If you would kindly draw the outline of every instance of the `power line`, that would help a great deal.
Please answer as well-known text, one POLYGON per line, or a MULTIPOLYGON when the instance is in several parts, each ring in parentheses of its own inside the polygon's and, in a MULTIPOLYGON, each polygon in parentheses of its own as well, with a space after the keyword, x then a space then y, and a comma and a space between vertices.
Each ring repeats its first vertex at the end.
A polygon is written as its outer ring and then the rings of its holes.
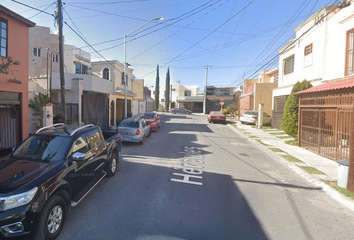
POLYGON ((12 1, 19 4, 27 7, 38 11, 54 17, 54 14, 49 13, 45 11, 39 9, 28 5, 17 1, 15 0, 10 0, 12 1))

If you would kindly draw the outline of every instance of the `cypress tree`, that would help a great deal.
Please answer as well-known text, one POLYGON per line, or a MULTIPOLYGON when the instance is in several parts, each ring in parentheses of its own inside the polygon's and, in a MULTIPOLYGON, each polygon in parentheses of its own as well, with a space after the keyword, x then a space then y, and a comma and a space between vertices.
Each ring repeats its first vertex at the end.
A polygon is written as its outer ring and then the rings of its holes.
POLYGON ((157 66, 156 84, 155 85, 155 98, 154 107, 155 111, 158 111, 159 105, 159 63, 157 66))
POLYGON ((170 97, 170 79, 169 66, 166 74, 166 83, 165 98, 165 110, 168 111, 169 111, 170 97))

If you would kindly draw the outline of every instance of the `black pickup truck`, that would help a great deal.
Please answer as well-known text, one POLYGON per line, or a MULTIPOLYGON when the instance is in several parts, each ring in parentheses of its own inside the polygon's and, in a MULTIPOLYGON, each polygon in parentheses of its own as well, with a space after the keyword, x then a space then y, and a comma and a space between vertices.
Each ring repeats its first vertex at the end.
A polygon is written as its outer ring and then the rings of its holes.
POLYGON ((59 123, 39 129, 36 133, 30 136, 23 142, 9 155, 0 159, 0 239, 10 238, 27 239, 56 239, 63 227, 66 215, 71 212, 72 207, 76 206, 105 176, 111 177, 116 174, 121 148, 121 137, 119 133, 113 132, 102 132, 100 128, 91 124, 79 127, 66 125, 59 123))

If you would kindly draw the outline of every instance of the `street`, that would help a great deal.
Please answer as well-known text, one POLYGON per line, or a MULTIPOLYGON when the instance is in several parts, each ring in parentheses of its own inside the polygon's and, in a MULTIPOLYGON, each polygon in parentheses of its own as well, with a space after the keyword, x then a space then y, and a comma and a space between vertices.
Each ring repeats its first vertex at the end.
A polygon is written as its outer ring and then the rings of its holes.
POLYGON ((353 239, 354 233, 352 212, 331 198, 319 188, 311 185, 290 169, 260 150, 255 143, 248 141, 245 136, 232 131, 229 126, 221 124, 208 124, 206 116, 192 115, 165 114, 161 116, 162 123, 160 129, 147 138, 144 145, 132 144, 123 144, 118 171, 113 178, 104 178, 70 214, 58 239, 62 240, 75 239, 98 240, 137 239, 141 240, 150 239, 275 239, 353 239))

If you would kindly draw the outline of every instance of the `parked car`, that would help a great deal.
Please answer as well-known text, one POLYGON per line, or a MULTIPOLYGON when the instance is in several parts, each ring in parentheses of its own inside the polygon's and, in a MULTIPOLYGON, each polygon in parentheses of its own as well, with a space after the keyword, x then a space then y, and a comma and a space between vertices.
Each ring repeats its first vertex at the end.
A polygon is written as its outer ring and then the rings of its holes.
MULTIPOLYGON (((257 125, 258 123, 258 111, 248 111, 246 112, 240 116, 240 120, 241 124, 248 123, 257 125)), ((271 124, 271 116, 264 112, 263 115, 263 123, 264 125, 271 124)))
POLYGON ((190 110, 188 110, 184 108, 174 108, 169 111, 174 114, 179 113, 187 114, 191 114, 193 112, 190 110))
POLYGON ((157 113, 151 112, 147 113, 144 113, 144 116, 143 116, 146 122, 150 127, 152 131, 156 132, 159 127, 160 129, 160 118, 157 113))
POLYGON ((225 124, 226 122, 226 116, 221 112, 215 111, 211 111, 207 117, 209 123, 213 123, 218 122, 225 124))
POLYGON ((152 131, 150 127, 146 122, 143 114, 138 114, 130 118, 126 119, 120 122, 119 127, 118 125, 118 130, 122 136, 122 141, 125 142, 137 142, 141 144, 144 144, 145 139, 150 136, 152 131))
POLYGON ((22 239, 33 238, 37 240, 57 238, 63 227, 67 214, 71 212, 72 207, 76 206, 88 193, 99 182, 106 176, 112 177, 116 174, 121 148, 121 141, 120 134, 116 132, 102 132, 100 128, 91 124, 79 127, 66 126, 63 122, 39 129, 25 140, 10 154, 0 159, 0 239, 16 237, 22 239))

